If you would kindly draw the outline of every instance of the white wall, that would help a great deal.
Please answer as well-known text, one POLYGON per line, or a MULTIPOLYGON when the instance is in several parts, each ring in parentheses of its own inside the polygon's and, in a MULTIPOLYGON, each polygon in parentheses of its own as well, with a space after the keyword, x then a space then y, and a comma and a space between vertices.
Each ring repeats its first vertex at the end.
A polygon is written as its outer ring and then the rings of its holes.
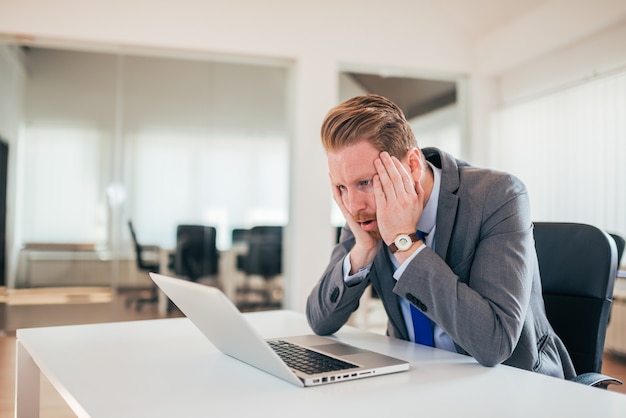
POLYGON ((474 71, 484 75, 498 75, 537 59, 551 55, 555 51, 580 42, 600 31, 624 21, 626 17, 626 2, 622 0, 553 0, 545 2, 528 13, 494 31, 474 46, 474 71))
POLYGON ((500 77, 501 83, 500 100, 504 103, 522 100, 551 91, 576 84, 613 71, 626 69, 626 18, 620 22, 581 40, 561 48, 550 54, 532 60, 503 73, 500 77))

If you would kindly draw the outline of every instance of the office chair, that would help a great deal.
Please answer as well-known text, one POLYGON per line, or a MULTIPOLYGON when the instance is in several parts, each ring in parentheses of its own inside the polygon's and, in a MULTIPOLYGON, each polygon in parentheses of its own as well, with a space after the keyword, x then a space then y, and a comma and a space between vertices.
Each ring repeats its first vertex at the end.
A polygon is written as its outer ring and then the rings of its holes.
POLYGON ((231 232, 231 241, 233 246, 240 245, 244 244, 243 245, 247 244, 248 238, 250 231, 249 229, 241 228, 234 228, 231 232))
POLYGON ((588 385, 606 389, 610 383, 622 384, 617 379, 601 374, 605 338, 617 269, 617 254, 615 242, 607 233, 591 225, 568 223, 537 222, 534 226, 535 245, 538 259, 547 316, 556 333, 563 341, 572 359, 577 375, 573 380, 588 385))
POLYGON ((617 267, 619 271, 619 269, 621 260, 624 253, 625 245, 626 247, 626 242, 624 238, 616 234, 612 233, 608 234, 614 239, 616 244, 617 250, 617 267))
MULTIPOLYGON (((243 248, 247 248, 250 231, 249 229, 241 228, 234 228, 231 232, 231 248, 234 249, 243 250, 243 248)), ((245 273, 245 254, 240 253, 236 255, 235 262, 235 266, 238 271, 245 273)))
MULTIPOLYGON (((136 265, 138 270, 145 273, 154 272, 158 273, 160 269, 159 260, 159 255, 160 247, 155 245, 143 245, 139 244, 131 219, 129 220, 128 225, 133 243, 135 248, 136 265), (151 258, 147 256, 152 255, 151 258)), ((151 284, 150 294, 147 296, 132 297, 126 300, 126 307, 128 308, 134 304, 136 311, 141 311, 143 304, 158 303, 158 290, 156 285, 150 280, 151 284)))
MULTIPOLYGON (((619 273, 621 260, 623 255, 626 242, 622 237, 618 235, 613 233, 609 233, 609 234, 615 241, 617 249, 617 267, 619 273)), ((608 323, 609 322, 610 324, 612 309, 610 310, 608 323)))
POLYGON ((281 289, 275 286, 274 278, 282 274, 282 242, 283 226, 256 226, 249 230, 247 238, 247 253, 240 255, 237 261, 238 266, 245 274, 244 284, 237 289, 237 295, 243 295, 256 294, 261 296, 262 300, 259 305, 252 302, 242 302, 238 304, 240 309, 248 309, 256 307, 268 308, 273 307, 280 307, 281 289), (263 287, 252 286, 253 276, 260 276, 263 280, 263 287))
POLYGON ((194 282, 200 279, 211 276, 216 280, 219 270, 219 254, 216 244, 216 228, 211 226, 197 225, 179 225, 177 228, 176 250, 174 256, 174 272, 177 276, 182 277, 194 282))

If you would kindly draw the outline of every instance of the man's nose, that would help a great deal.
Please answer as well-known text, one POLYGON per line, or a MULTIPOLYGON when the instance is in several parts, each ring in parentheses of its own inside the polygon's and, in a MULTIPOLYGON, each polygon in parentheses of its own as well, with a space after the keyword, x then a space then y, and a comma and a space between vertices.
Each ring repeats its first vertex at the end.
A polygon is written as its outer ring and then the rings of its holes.
POLYGON ((360 212, 366 209, 367 206, 365 196, 361 193, 357 191, 352 191, 346 194, 346 200, 345 204, 351 214, 355 215, 360 212))

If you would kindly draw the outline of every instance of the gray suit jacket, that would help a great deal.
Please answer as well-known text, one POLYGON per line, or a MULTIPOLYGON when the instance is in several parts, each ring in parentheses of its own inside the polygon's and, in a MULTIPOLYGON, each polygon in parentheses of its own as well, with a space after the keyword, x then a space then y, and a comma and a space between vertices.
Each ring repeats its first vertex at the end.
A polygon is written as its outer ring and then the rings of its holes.
POLYGON ((423 151, 429 162, 442 169, 442 176, 436 224, 436 249, 424 248, 410 263, 398 282, 393 277, 393 266, 385 248, 381 247, 365 280, 349 287, 344 284, 342 262, 354 244, 354 237, 346 227, 342 232, 340 242, 333 251, 329 265, 307 300, 307 318, 313 330, 321 335, 332 334, 343 326, 358 307, 359 300, 368 285, 372 284, 382 301, 389 319, 388 335, 408 341, 408 335, 397 296, 401 296, 420 309, 454 340, 458 352, 470 355, 483 365, 492 366, 501 363, 553 376, 571 378, 575 372, 567 351, 547 320, 542 295, 527 192, 521 181, 509 174, 473 167, 435 148, 427 148, 423 151))

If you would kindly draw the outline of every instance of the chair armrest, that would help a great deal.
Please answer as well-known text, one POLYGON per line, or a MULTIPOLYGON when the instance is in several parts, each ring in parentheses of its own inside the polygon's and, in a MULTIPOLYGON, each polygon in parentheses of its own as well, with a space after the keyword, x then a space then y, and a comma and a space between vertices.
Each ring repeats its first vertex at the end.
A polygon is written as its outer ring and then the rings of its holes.
POLYGON ((575 377, 569 380, 589 386, 601 388, 606 389, 609 384, 616 384, 621 385, 622 383, 620 380, 600 373, 588 372, 589 373, 584 373, 575 377))

